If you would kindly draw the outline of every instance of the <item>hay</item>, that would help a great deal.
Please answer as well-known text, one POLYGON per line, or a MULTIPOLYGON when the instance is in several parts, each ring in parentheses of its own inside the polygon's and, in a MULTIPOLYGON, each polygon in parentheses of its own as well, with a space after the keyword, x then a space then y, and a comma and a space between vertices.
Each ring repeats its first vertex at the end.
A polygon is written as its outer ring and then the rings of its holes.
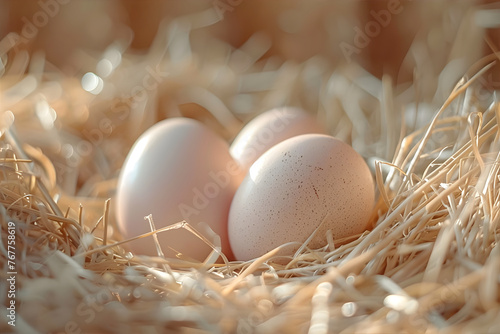
MULTIPOLYGON (((30 59, 21 48, 1 46, 2 74, 2 120, 0 124, 0 201, 2 285, 16 271, 16 327, 11 327, 4 315, 0 321, 0 332, 35 333, 154 333, 158 332, 209 333, 348 333, 495 332, 500 324, 500 249, 497 242, 500 234, 500 105, 490 79, 498 53, 477 60, 464 43, 483 39, 485 31, 472 28, 473 20, 454 24, 454 46, 446 56, 417 37, 402 67, 414 68, 414 82, 394 85, 389 77, 379 80, 354 63, 333 67, 321 55, 301 63, 261 57, 269 47, 268 41, 259 34, 237 50, 216 39, 192 41, 189 37, 191 26, 180 19, 161 29, 148 54, 136 54, 126 50, 127 41, 116 41, 101 56, 82 55, 82 68, 93 68, 85 83, 64 75, 35 53, 30 59), (378 187, 378 201, 373 213, 373 229, 358 236, 334 242, 327 234, 328 243, 321 249, 300 248, 287 265, 272 261, 275 250, 254 261, 217 264, 213 260, 197 264, 185 260, 138 256, 127 252, 114 222, 112 199, 120 166, 137 135, 162 118, 180 115, 198 118, 228 139, 233 138, 244 122, 257 113, 284 103, 314 110, 332 134, 350 143, 370 162, 378 187), (13 222, 15 229, 16 264, 9 269, 7 237, 13 222), (427 65, 433 57, 444 60, 437 74, 427 65), (144 88, 143 79, 148 74, 158 82, 154 89, 144 88)), ((5 309, 11 300, 2 288, 0 296, 5 309)), ((180 221, 176 228, 191 228, 180 221)), ((149 233, 168 233, 168 228, 149 233)))

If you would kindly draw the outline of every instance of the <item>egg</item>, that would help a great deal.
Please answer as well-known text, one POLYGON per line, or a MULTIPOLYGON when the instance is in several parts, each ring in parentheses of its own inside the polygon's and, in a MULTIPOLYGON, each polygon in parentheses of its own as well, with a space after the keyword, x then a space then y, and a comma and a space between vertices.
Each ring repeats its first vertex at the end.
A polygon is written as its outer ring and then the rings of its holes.
MULTIPOLYGON (((266 152, 254 163, 234 196, 230 209, 228 225, 230 243, 236 259, 244 261, 258 257, 283 244, 294 241, 302 243, 320 226, 308 246, 312 248, 318 248, 326 245, 326 231, 331 230, 334 240, 361 233, 366 230, 374 203, 374 183, 369 169, 363 158, 347 144, 331 136, 315 134, 308 134, 294 137, 277 144, 266 152)), ((282 254, 293 255, 300 245, 296 243, 293 247, 285 248, 282 254)))
MULTIPOLYGON (((116 213, 117 223, 124 238, 131 238, 151 231, 149 223, 143 218, 151 213, 157 229, 185 220, 195 228, 202 222, 206 224, 221 237, 222 250, 227 257, 232 257, 227 234, 227 219, 232 198, 244 175, 238 164, 230 157, 228 144, 200 122, 185 118, 173 118, 159 122, 143 133, 133 146, 125 161, 119 177, 116 196, 116 213)), ((184 228, 158 233, 158 240, 166 257, 173 257, 180 253, 187 259, 203 261, 212 249, 184 228)), ((157 251, 152 237, 146 237, 126 244, 135 254, 157 255, 157 251)))
POLYGON ((248 170, 253 163, 265 152, 270 148, 279 143, 287 139, 298 135, 312 133, 325 134, 325 129, 318 124, 315 118, 300 108, 296 107, 283 107, 269 110, 261 114, 249 122, 239 133, 233 141, 230 148, 230 152, 233 158, 240 164, 242 168, 248 170))

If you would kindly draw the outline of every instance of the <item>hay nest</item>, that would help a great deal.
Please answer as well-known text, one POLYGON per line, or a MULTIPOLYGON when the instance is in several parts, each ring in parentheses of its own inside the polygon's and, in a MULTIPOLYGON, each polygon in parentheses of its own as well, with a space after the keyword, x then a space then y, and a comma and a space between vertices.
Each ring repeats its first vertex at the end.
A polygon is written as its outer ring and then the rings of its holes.
MULTIPOLYGON (((379 333, 496 332, 500 322, 500 249, 497 241, 500 236, 500 110, 493 73, 498 52, 468 63, 462 60, 472 52, 466 44, 484 39, 484 30, 470 28, 474 20, 452 24, 454 46, 445 57, 427 44, 435 41, 416 38, 402 67, 414 68, 414 81, 395 86, 389 77, 379 80, 354 63, 334 66, 319 55, 302 63, 261 57, 269 47, 268 39, 256 34, 238 50, 209 36, 195 40, 190 39, 190 25, 185 17, 161 28, 149 52, 141 55, 127 50, 128 39, 115 41, 104 54, 80 56, 82 72, 77 79, 64 75, 37 53, 30 56, 21 46, 2 44, 1 57, 0 220, 2 231, 0 246, 2 289, 0 296, 7 314, 0 321, 1 333, 155 333, 160 332, 209 333, 379 333), (273 252, 249 262, 194 263, 179 259, 140 256, 127 252, 114 220, 112 204, 118 171, 131 145, 141 132, 161 119, 181 115, 199 119, 229 140, 256 113, 284 104, 301 106, 315 112, 331 133, 352 145, 370 163, 377 184, 378 200, 373 212, 373 228, 337 246, 332 240, 321 249, 300 248, 287 265, 273 262, 273 252), (8 307, 15 301, 15 327, 11 326, 8 307), (157 80, 151 90, 143 84, 146 74, 157 80), (443 60, 440 67, 428 66, 433 57, 443 60)), ((436 30, 432 38, 450 38, 445 35, 436 30)))

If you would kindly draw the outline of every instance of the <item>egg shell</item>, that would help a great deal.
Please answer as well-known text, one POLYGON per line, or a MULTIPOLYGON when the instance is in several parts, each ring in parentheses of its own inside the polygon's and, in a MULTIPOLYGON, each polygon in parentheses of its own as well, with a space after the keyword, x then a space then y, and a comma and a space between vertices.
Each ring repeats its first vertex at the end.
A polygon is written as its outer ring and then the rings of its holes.
MULTIPOLYGON (((124 238, 131 238, 150 231, 149 222, 143 218, 151 213, 157 229, 185 220, 196 228, 199 222, 204 222, 221 237, 222 249, 226 256, 232 257, 227 235, 227 226, 228 212, 234 192, 244 176, 243 172, 230 156, 227 143, 200 122, 185 118, 173 118, 159 122, 142 134, 129 153, 120 174, 116 197, 116 212, 118 225, 124 238)), ((174 257, 179 251, 187 258, 203 261, 212 249, 191 233, 183 229, 160 232, 158 238, 165 256, 174 257)), ((135 253, 147 255, 158 255, 152 236, 125 244, 135 253)))
POLYGON ((325 129, 319 125, 314 117, 302 109, 297 107, 282 107, 266 111, 250 121, 239 133, 232 143, 230 149, 231 156, 247 171, 250 167, 262 154, 275 145, 289 138, 299 135, 312 133, 325 134, 325 129))
MULTIPOLYGON (((234 196, 230 209, 228 230, 233 253, 238 260, 248 260, 258 257, 283 244, 296 241, 302 243, 323 223, 308 246, 312 248, 318 248, 326 245, 326 232, 330 229, 333 235, 334 240, 364 232, 374 205, 374 185, 371 173, 363 158, 347 144, 331 136, 314 134, 295 137, 282 142, 273 147, 265 153, 254 163, 234 196)), ((281 254, 291 255, 300 245, 296 244, 292 247, 286 248, 281 254)))

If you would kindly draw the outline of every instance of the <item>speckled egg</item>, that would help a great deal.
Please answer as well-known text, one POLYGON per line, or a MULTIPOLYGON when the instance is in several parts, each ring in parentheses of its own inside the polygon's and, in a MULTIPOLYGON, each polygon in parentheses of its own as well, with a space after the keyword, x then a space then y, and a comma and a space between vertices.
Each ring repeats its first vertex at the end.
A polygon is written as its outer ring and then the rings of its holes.
POLYGON ((253 163, 265 152, 273 146, 287 139, 298 135, 315 133, 318 134, 326 134, 325 130, 316 120, 313 116, 302 109, 297 107, 282 107, 272 109, 261 114, 249 122, 239 133, 230 146, 230 154, 240 165, 244 169, 248 170, 253 163))
MULTIPOLYGON (((347 144, 331 136, 314 134, 295 136, 271 148, 254 163, 234 196, 229 213, 228 230, 230 243, 235 257, 239 260, 249 260, 260 256, 282 244, 295 241, 302 243, 324 222, 308 246, 314 248, 326 245, 326 231, 331 230, 334 240, 362 233, 366 229, 374 203, 374 183, 369 169, 363 158, 347 144)), ((299 243, 284 252, 289 255, 298 248, 299 243)))

